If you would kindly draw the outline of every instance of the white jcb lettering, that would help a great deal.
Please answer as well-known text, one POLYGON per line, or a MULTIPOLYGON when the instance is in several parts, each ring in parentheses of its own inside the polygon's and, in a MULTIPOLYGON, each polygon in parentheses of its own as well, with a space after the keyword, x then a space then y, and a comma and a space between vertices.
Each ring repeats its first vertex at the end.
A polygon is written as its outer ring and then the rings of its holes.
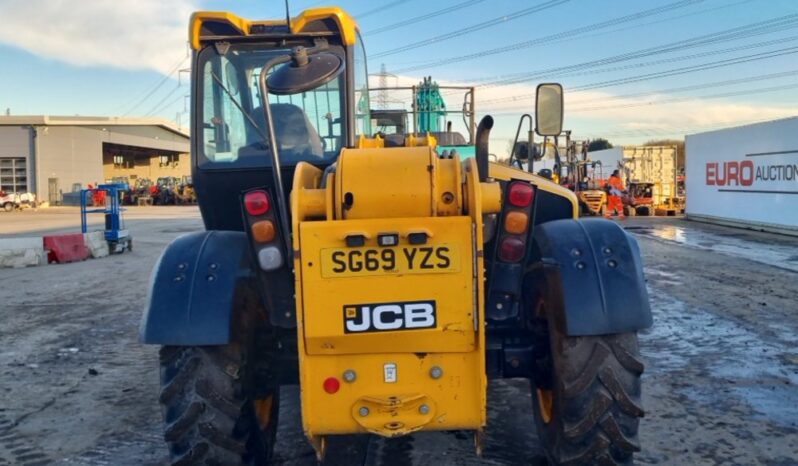
POLYGON ((433 306, 429 303, 414 303, 405 305, 405 310, 404 314, 405 318, 405 328, 424 328, 433 327, 435 323, 434 312, 433 306))
POLYGON ((368 330, 371 326, 371 309, 365 305, 361 310, 360 314, 361 322, 357 323, 354 319, 346 319, 346 325, 347 331, 352 332, 363 332, 368 330))
POLYGON ((403 324, 402 315, 402 308, 398 305, 382 305, 374 308, 373 312, 374 316, 374 328, 378 330, 392 330, 402 328, 403 324), (385 317, 386 314, 392 317, 385 317))

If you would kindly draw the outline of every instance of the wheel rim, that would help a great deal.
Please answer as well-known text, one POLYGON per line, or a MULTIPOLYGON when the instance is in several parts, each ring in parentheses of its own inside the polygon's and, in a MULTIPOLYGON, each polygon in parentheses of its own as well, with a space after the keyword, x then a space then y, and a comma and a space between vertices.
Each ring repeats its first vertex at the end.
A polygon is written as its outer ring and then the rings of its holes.
POLYGON ((538 388, 536 389, 537 399, 538 405, 540 413, 542 419, 545 424, 549 424, 551 422, 553 409, 553 393, 549 390, 545 390, 538 388))
MULTIPOLYGON (((539 388, 536 387, 536 398, 541 418, 545 425, 551 422, 553 415, 553 391, 539 388)), ((546 318, 546 314, 545 301, 541 298, 537 303, 535 310, 535 315, 538 317, 546 318)))
POLYGON ((267 430, 271 423, 272 406, 275 397, 271 395, 265 398, 255 400, 254 403, 255 413, 258 420, 258 423, 261 430, 267 430))

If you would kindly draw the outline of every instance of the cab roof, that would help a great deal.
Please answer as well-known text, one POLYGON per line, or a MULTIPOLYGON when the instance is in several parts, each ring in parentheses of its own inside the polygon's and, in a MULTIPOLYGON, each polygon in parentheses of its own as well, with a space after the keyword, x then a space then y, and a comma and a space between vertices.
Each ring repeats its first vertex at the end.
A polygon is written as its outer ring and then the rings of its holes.
POLYGON ((357 25, 353 18, 339 7, 320 7, 305 10, 290 20, 290 25, 284 20, 267 20, 255 21, 245 19, 228 12, 204 11, 194 13, 190 21, 189 38, 192 49, 197 50, 201 47, 203 41, 214 41, 227 38, 267 36, 285 36, 303 34, 335 35, 340 36, 344 45, 354 45, 357 37, 357 25))

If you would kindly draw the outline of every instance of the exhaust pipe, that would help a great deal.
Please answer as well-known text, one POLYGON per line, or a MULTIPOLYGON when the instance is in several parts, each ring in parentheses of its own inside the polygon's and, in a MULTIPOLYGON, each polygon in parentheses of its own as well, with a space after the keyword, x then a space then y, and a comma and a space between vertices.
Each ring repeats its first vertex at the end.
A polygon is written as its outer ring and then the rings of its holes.
POLYGON ((484 182, 488 179, 489 163, 489 135, 494 123, 493 119, 490 115, 486 115, 480 122, 477 128, 476 135, 476 139, 475 156, 477 164, 479 178, 480 182, 484 182))

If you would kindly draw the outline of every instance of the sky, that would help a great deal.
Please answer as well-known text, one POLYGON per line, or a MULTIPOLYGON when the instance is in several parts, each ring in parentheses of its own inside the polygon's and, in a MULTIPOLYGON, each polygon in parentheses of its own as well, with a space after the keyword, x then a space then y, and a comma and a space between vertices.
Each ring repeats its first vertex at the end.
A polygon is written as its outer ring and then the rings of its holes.
MULTIPOLYGON (((476 86, 478 115, 491 114, 497 119, 491 140, 500 155, 514 135, 520 114, 533 111, 535 85, 541 82, 561 82, 565 89, 565 126, 579 140, 603 137, 615 144, 635 144, 654 139, 673 138, 713 129, 798 115, 798 0, 377 0, 342 0, 337 4, 354 16, 363 34, 371 75, 379 73, 382 65, 391 76, 387 84, 408 85, 430 76, 442 84, 476 86)), ((250 19, 275 19, 285 17, 283 0, 80 0, 0 0, 0 112, 13 114, 157 116, 188 127, 189 64, 186 30, 190 13, 196 10, 225 10, 250 19)), ((308 7, 331 4, 312 0, 290 0, 292 15, 308 7)), ((462 96, 447 95, 449 107, 459 107, 462 96)))

